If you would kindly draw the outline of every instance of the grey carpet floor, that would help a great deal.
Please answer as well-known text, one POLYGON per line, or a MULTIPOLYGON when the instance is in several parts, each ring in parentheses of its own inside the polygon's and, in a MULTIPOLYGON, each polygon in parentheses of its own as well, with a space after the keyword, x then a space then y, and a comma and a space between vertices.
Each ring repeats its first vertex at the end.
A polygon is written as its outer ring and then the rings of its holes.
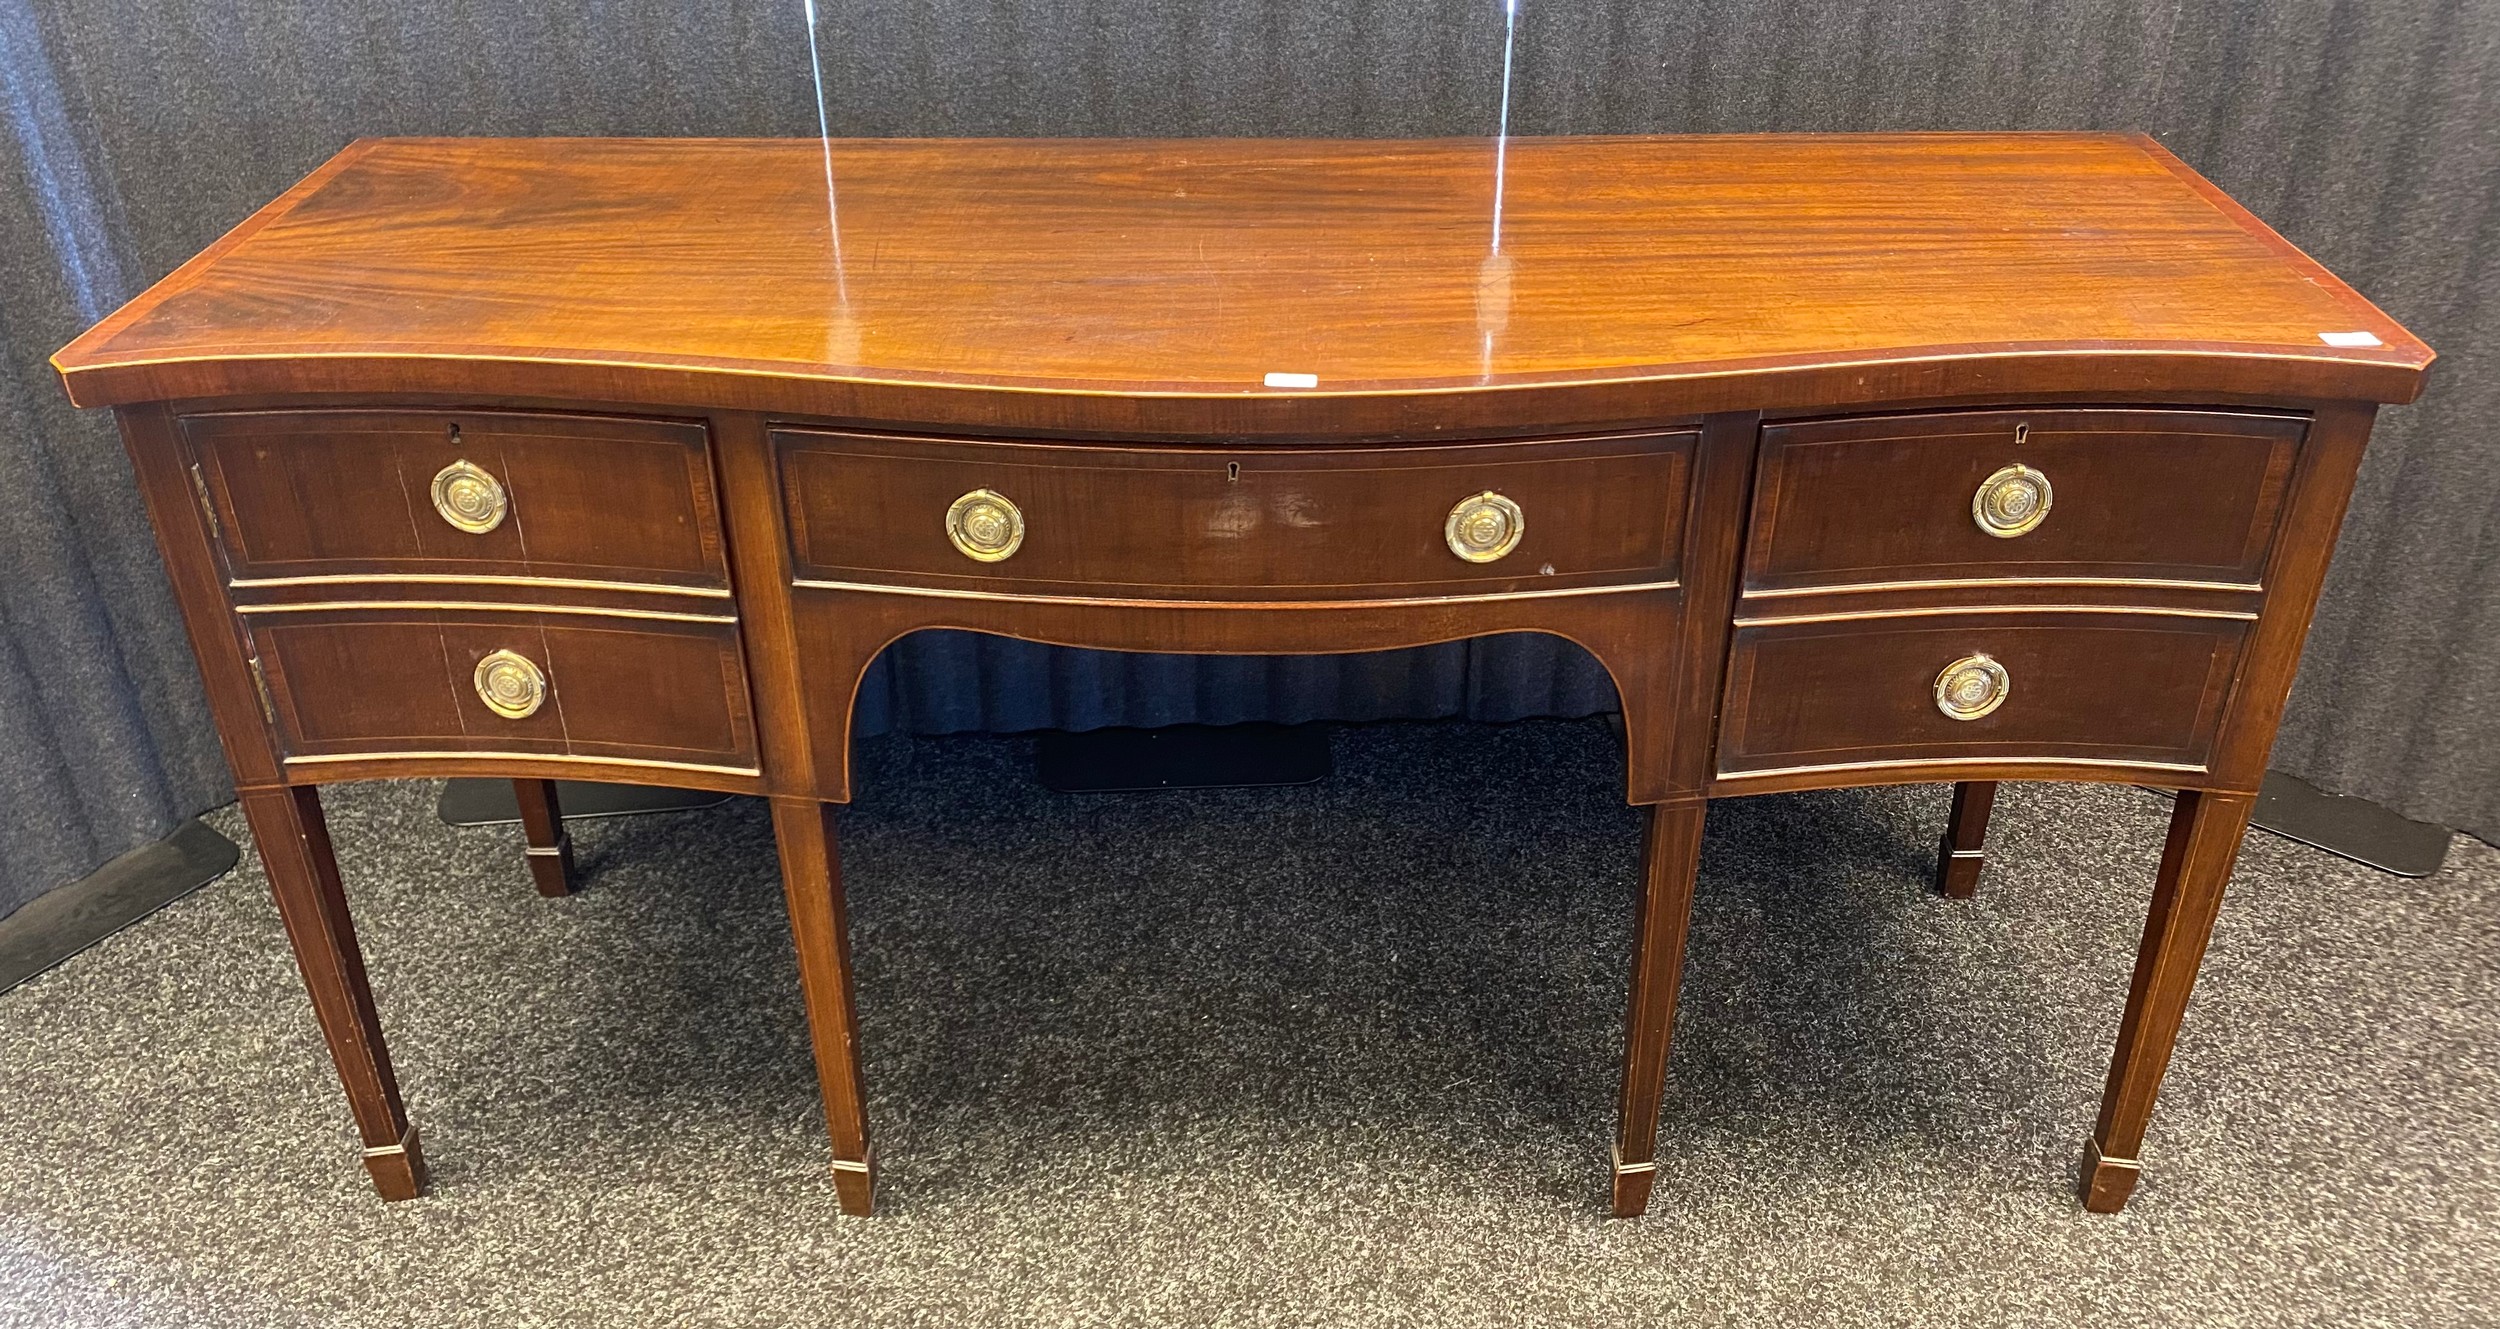
POLYGON ((2146 1151, 2149 1177, 2125 1216, 2081 1214, 2072 1186, 2118 1016, 2167 807, 2135 789, 2009 786, 1979 900, 1944 902, 1925 885, 1945 796, 1939 787, 1765 797, 1712 810, 1653 1215, 1636 1223, 1602 1217, 1637 836, 1612 739, 1595 724, 1370 727, 1337 735, 1338 775, 1313 787, 1101 799, 1041 792, 1022 740, 887 740, 863 749, 861 799, 843 820, 883 1215, 848 1221, 835 1210, 766 820, 759 805, 575 824, 588 890, 558 902, 531 893, 512 831, 443 828, 426 784, 341 788, 329 800, 385 1021, 436 1172, 430 1198, 385 1206, 366 1190, 344 1109, 258 872, 251 866, 0 999, 0 1325, 885 1325, 2477 1325, 2500 1320, 2500 850, 2461 839, 2440 877, 2401 882, 2264 835, 2251 837, 2146 1151))

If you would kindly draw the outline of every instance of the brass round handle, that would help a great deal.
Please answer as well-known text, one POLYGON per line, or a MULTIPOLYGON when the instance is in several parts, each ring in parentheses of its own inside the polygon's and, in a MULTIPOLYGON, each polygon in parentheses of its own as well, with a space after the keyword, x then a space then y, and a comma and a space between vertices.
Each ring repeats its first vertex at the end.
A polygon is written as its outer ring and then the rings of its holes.
POLYGON ((1445 523, 1445 541, 1453 553, 1463 560, 1475 563, 1493 562, 1513 552, 1524 533, 1524 513, 1516 502, 1496 492, 1486 491, 1460 501, 1451 510, 1445 523))
POLYGON ((1024 518, 1016 505, 1005 497, 987 489, 976 489, 957 498, 946 513, 945 525, 948 538, 958 551, 979 562, 997 562, 1012 556, 1020 546, 1025 534, 1024 518))
POLYGON ((2010 693, 2010 674, 2002 664, 1986 654, 1975 653, 1953 661, 1940 672, 1934 684, 1934 700, 1939 711, 1949 718, 1959 721, 1976 720, 1989 714, 2002 705, 2010 693))
POLYGON ((452 527, 474 534, 484 534, 497 528, 509 513, 509 501, 505 489, 494 476, 467 460, 461 458, 436 473, 431 485, 432 502, 439 515, 452 527))
POLYGON ((1982 532, 2000 538, 2016 538, 2038 527, 2048 514, 2053 500, 2053 488, 2044 473, 2022 464, 2010 464, 1991 474, 1977 489, 1970 505, 1974 521, 1982 532))
POLYGON ((486 706, 500 716, 516 720, 529 717, 543 706, 547 691, 545 675, 533 662, 516 652, 499 649, 480 659, 473 676, 474 687, 486 706))

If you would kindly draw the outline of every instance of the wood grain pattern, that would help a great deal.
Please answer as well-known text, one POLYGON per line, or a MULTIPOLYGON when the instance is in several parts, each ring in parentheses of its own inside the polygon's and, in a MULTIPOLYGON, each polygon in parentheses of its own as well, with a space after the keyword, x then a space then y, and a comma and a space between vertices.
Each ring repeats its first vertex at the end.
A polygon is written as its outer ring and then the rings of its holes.
POLYGON ((752 767, 756 745, 735 626, 724 622, 689 623, 572 615, 385 608, 313 610, 254 617, 250 637, 265 672, 280 746, 288 758, 360 756, 412 751, 539 754, 752 767), (498 650, 513 651, 541 667, 548 697, 533 714, 511 719, 488 709, 472 679, 481 659, 498 650))
POLYGON ((2117 1212, 2129 1198, 2141 1172, 2139 1153, 2157 1092, 2166 1070, 2254 801, 2253 797, 2183 790, 2174 811, 2102 1103, 2090 1145, 2084 1188, 2086 1207, 2097 1212, 2117 1212))
POLYGON ((1935 778, 1935 764, 1960 761, 1959 776, 1986 778, 1974 765, 1995 760, 2072 763, 2078 777, 2094 765, 2167 768, 2173 781, 2204 773, 2249 626, 2241 621, 2106 612, 2056 613, 2015 610, 1738 629, 1731 654, 1714 792, 1746 792, 1748 776, 1793 789, 1801 779, 1828 785, 1884 781, 1887 766, 1918 778, 1935 778), (1997 659, 2011 674, 2011 693, 1995 711, 1972 721, 1949 718, 1935 705, 1934 684, 1947 663, 1976 652, 1997 659))
POLYGON ((241 626, 225 596, 221 564, 209 523, 209 508, 200 501, 174 415, 161 406, 151 405, 117 410, 118 422, 201 676, 212 716, 237 787, 272 786, 280 782, 280 760, 271 741, 262 694, 241 626))
POLYGON ((1997 789, 1995 781, 1962 781, 1955 785, 1948 827, 1940 844, 1936 887, 1944 897, 1959 899, 1973 898, 1985 865, 1985 838, 1997 789))
POLYGON ((866 1096, 859 1066, 858 1027, 850 968, 848 927, 833 806, 812 801, 775 797, 770 804, 831 1147, 833 1173, 840 1205, 846 1213, 865 1217, 873 1211, 874 1176, 865 1115, 866 1096))
POLYGON ((239 796, 301 972, 363 1142, 363 1160, 377 1190, 387 1199, 410 1199, 422 1194, 428 1177, 414 1127, 403 1105, 316 790, 301 788, 242 788, 239 796))
POLYGON ((726 569, 705 436, 700 425, 658 420, 515 412, 276 411, 192 415, 180 420, 220 519, 220 544, 235 579, 501 576, 726 589, 726 569), (475 534, 455 527, 436 513, 429 490, 438 471, 465 460, 494 477, 506 493, 508 513, 493 530, 475 534))
POLYGON ((288 757, 282 762, 285 779, 300 785, 316 785, 354 781, 451 778, 529 778, 653 785, 736 794, 765 793, 765 774, 756 767, 544 753, 409 750, 329 756, 288 757))
POLYGON ((811 750, 817 755, 816 796, 836 803, 849 801, 852 711, 858 683, 875 656, 907 633, 934 628, 961 629, 1064 645, 1146 652, 1329 654, 1423 645, 1507 632, 1536 631, 1564 637, 1587 649, 1607 669, 1621 698, 1628 734, 1628 801, 1649 804, 1699 789, 1695 765, 1706 758, 1707 736, 1678 724, 1685 663, 1661 647, 1677 639, 1683 598, 1675 588, 1606 590, 1573 595, 1303 604, 1172 604, 1039 599, 942 597, 852 589, 799 588, 792 605, 811 750))
POLYGON ((801 579, 1105 598, 1315 600, 1483 594, 1676 581, 1695 431, 1454 447, 1259 451, 967 442, 775 430, 796 572, 801 579), (978 563, 948 543, 943 517, 952 501, 980 488, 1016 503, 1025 523, 1021 547, 1003 562, 978 563), (1524 534, 1513 551, 1492 563, 1464 562, 1445 542, 1444 523, 1461 499, 1499 491, 1524 511, 1524 534))
POLYGON ((770 796, 843 1208, 867 1213, 873 1190, 833 806, 850 798, 852 704, 870 660, 902 634, 940 627, 1125 651, 1325 654, 1539 631, 1580 643, 1610 672, 1624 711, 1627 798, 1649 807, 1613 1180, 1617 1213, 1649 1202, 1680 959, 1708 797, 1913 780, 1959 780, 1941 884, 1968 893, 1997 779, 2132 780, 2184 786, 2094 1142, 2086 1204, 2114 1209, 2133 1186, 2141 1140, 2376 410, 2417 393, 2430 351, 2147 139, 2030 134, 1537 140, 1512 144, 1503 249, 1490 250, 1490 143, 373 141, 359 144, 56 357, 75 400, 115 404, 229 757, 382 1194, 412 1196, 423 1183, 312 785, 334 780, 473 774, 515 778, 542 890, 567 887, 553 778, 654 782, 770 796), (1004 491, 1026 509, 1028 545, 1006 563, 971 563, 945 541, 944 506, 972 487, 1004 491), (1977 481, 2019 459, 2059 486, 2048 523, 2011 541, 1979 534, 1968 512, 1977 481), (1440 542, 1450 504, 1487 488, 1521 501, 1529 535, 1505 561, 1468 565, 1440 542), (460 456, 489 468, 515 500, 508 525, 477 536, 434 520, 422 485, 460 456), (2011 668, 2012 698, 1969 723, 1937 713, 1936 671, 1973 650, 2011 668), (547 704, 517 721, 490 712, 470 674, 496 648, 545 668, 547 704), (2377 347, 2329 347, 2327 331, 2372 333, 2377 347))
POLYGON ((2289 479, 2306 420, 2297 416, 2210 412, 2036 410, 1848 418, 1765 428, 1749 536, 1744 591, 1750 597, 1914 581, 2156 581, 2256 588, 2287 494, 2289 479), (2009 538, 1988 533, 1972 518, 1973 497, 1993 473, 2016 463, 2040 472, 2052 486, 2053 502, 2037 528, 2009 538))
MULTIPOLYGON (((80 404, 262 392, 516 391, 939 423, 1000 392, 1090 395, 1103 427, 1155 428, 1154 396, 1305 400, 1303 389, 1266 387, 1268 373, 1315 374, 1320 394, 1449 393, 1497 386, 1568 396, 1588 385, 1639 383, 1647 414, 1904 396, 1917 366, 1959 361, 1938 391, 2071 391, 2189 379, 2325 397, 2409 400, 2429 349, 2250 219, 2219 208, 2149 141, 2098 134, 1517 139, 1507 153, 1502 259, 1490 263, 1493 142, 368 140, 55 357, 80 404), (1758 376, 1738 395, 1677 405, 1679 380, 1758 376), (2382 346, 2342 350, 2319 341, 2322 331, 2368 331, 2382 346)), ((1175 413, 1203 426, 1292 427, 1311 407, 1175 413)))
POLYGON ((2262 613, 2251 634, 2248 661, 2238 682, 2238 702, 2227 716, 2212 765, 2219 790, 2253 795, 2261 785, 2279 721, 2301 659, 2302 651, 2377 409, 2363 402, 2326 403, 2318 409, 2295 476, 2294 492, 2265 574, 2270 589, 2262 613))
POLYGON ((858 684, 854 678, 836 700, 832 693, 809 694, 802 666, 793 599, 794 570, 774 452, 763 417, 728 413, 712 419, 732 538, 731 548, 750 678, 759 719, 759 739, 770 793, 797 798, 847 801, 848 723, 858 684), (813 716, 839 707, 841 748, 828 755, 816 751, 813 716))
POLYGON ((511 782, 525 841, 525 855, 538 893, 553 898, 574 893, 572 844, 562 818, 560 795, 554 779, 517 779, 511 782))
POLYGON ((1636 906, 1631 984, 1620 1097, 1618 1134, 1613 1153, 1612 1213, 1617 1217, 1638 1217, 1647 1210, 1656 1175, 1655 1144, 1707 804, 1694 801, 1650 807, 1642 847, 1642 890, 1636 906))

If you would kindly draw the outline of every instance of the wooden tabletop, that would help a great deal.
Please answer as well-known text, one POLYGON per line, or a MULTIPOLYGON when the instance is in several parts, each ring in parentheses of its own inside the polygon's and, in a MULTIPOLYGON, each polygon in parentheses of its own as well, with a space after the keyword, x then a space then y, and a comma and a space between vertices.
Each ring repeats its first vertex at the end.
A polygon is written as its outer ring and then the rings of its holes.
POLYGON ((2079 133, 1393 141, 407 139, 362 141, 55 356, 79 404, 290 391, 512 391, 538 374, 610 400, 687 401, 720 396, 702 384, 932 385, 1135 397, 1406 393, 1712 379, 1809 369, 1843 395, 1852 373, 1978 359, 2211 366, 2224 387, 2253 360, 2292 374, 2308 394, 2399 401, 2413 397, 2430 350, 2146 138, 2079 133))

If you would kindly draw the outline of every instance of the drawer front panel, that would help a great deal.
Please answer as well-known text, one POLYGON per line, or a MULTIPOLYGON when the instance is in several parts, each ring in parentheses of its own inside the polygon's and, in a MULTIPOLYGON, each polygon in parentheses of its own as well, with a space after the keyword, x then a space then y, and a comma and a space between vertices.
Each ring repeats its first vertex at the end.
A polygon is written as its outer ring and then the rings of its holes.
MULTIPOLYGON (((2244 620, 2115 612, 2017 614, 2001 612, 1740 627, 1733 642, 1717 759, 1722 777, 1790 770, 1978 759, 2132 763, 2201 768, 2208 759, 2249 625, 2244 620), (1983 656, 2004 673, 2003 699, 1974 719, 1953 718, 1938 697, 1939 681, 1951 665, 1983 656)), ((1983 688, 1952 699, 1966 711, 1987 707, 1983 688)))
POLYGON ((509 576, 725 589, 728 585, 705 429, 692 423, 627 418, 480 412, 279 411, 185 417, 182 424, 216 513, 228 567, 236 579, 390 576, 509 576), (436 478, 464 461, 472 471, 452 510, 488 530, 467 529, 437 509, 436 478))
POLYGON ((728 622, 659 620, 562 613, 517 613, 458 610, 341 609, 255 614, 246 618, 286 755, 296 757, 426 752, 549 754, 746 768, 754 766, 756 746, 736 627, 728 622), (480 691, 479 670, 492 656, 517 678, 536 678, 537 694, 527 714, 500 713, 480 691))
POLYGON ((1542 442, 1318 452, 1274 449, 1167 449, 891 439, 823 431, 780 430, 775 435, 797 575, 809 580, 1155 598, 1319 599, 1438 596, 1670 581, 1676 577, 1695 431, 1542 442), (1011 552, 990 562, 968 554, 949 537, 949 508, 978 490, 1006 500, 1020 524, 1011 552), (1515 543, 1488 561, 1471 561, 1453 550, 1451 540, 1482 536, 1484 552, 1503 549, 1506 516, 1454 537, 1452 510, 1485 493, 1508 501, 1518 522, 1515 543))
POLYGON ((2258 584, 2307 422, 2297 417, 2202 411, 2046 410, 1971 412, 1804 422, 1764 428, 1746 556, 1744 590, 1754 594, 1833 586, 1993 578, 2161 580, 2252 586, 2258 584), (2027 532, 2001 535, 1984 530, 1973 500, 1998 476, 2017 502, 1995 514, 2001 530, 2021 525, 2022 486, 2045 481, 2048 509, 2027 532))

